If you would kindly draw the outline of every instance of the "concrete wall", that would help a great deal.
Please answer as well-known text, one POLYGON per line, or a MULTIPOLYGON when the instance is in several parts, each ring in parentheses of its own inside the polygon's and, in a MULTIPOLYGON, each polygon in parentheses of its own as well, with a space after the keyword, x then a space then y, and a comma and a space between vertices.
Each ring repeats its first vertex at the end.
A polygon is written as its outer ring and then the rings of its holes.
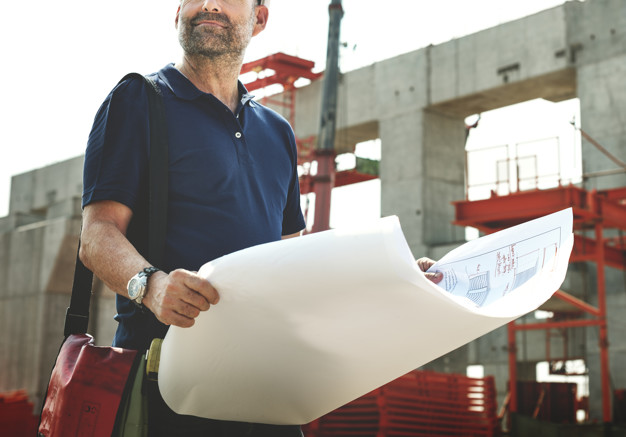
POLYGON ((560 55, 563 51, 567 52, 565 8, 556 7, 525 18, 495 27, 433 47, 430 54, 431 68, 430 77, 431 85, 429 103, 441 111, 465 116, 540 97, 552 100, 559 100, 575 96, 570 76, 571 64, 567 56, 560 55))
MULTIPOLYGON (((69 304, 80 226, 80 200, 83 158, 81 157, 16 176, 12 179, 10 215, 0 219, 0 391, 27 389, 37 409, 42 396, 62 340, 65 311, 69 304)), ((112 337, 111 330, 114 326, 112 322, 114 311, 108 303, 113 301, 110 295, 101 299, 97 296, 93 301, 95 307, 106 308, 108 315, 96 318, 92 309, 92 321, 101 320, 102 327, 96 327, 92 332, 101 332, 98 344, 110 344, 112 337)))
POLYGON ((63 162, 60 166, 52 165, 38 170, 17 175, 12 178, 9 208, 9 214, 28 213, 39 213, 44 214, 48 208, 58 202, 72 198, 76 196, 80 197, 82 193, 82 175, 83 157, 77 157, 63 162))

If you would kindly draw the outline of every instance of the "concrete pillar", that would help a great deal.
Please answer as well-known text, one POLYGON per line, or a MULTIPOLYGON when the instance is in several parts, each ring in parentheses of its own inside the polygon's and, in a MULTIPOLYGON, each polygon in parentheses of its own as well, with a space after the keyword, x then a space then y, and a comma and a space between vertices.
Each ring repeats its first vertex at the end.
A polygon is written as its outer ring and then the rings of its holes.
MULTIPOLYGON (((626 107, 626 85, 622 79, 626 73, 626 25, 626 4, 621 0, 595 0, 582 3, 569 3, 565 5, 568 12, 568 39, 570 47, 577 48, 574 54, 577 68, 577 94, 580 100, 581 128, 613 155, 626 162, 626 138, 624 134, 626 107)), ((602 171, 619 169, 619 166, 604 155, 591 144, 583 139, 582 146, 583 172, 592 174, 602 171)), ((626 186, 626 173, 591 177, 585 180, 585 189, 600 189, 626 186)))
POLYGON ((423 133, 424 113, 420 110, 398 114, 393 117, 379 121, 379 131, 382 145, 380 170, 381 188, 381 216, 395 215, 399 217, 405 237, 415 257, 418 258, 426 254, 427 250, 423 237, 424 225, 424 200, 423 196, 424 172, 424 154, 423 133))
POLYGON ((415 257, 429 255, 429 246, 433 246, 462 241, 464 237, 464 230, 451 224, 454 217, 454 211, 450 201, 464 198, 464 140, 465 136, 463 120, 419 109, 396 114, 392 117, 380 120, 379 129, 382 146, 381 171, 381 212, 383 216, 395 214, 399 216, 407 240, 415 257))
POLYGON ((464 228, 451 224, 455 217, 455 212, 451 202, 455 200, 462 200, 465 196, 465 140, 466 136, 464 120, 462 118, 439 114, 431 111, 424 111, 424 140, 425 148, 423 156, 424 173, 425 177, 423 182, 424 210, 424 242, 430 246, 438 246, 453 243, 462 243, 465 239, 464 228))
MULTIPOLYGON (((571 31, 569 37, 572 41, 576 40, 580 49, 577 54, 577 90, 581 108, 581 128, 612 155, 622 162, 626 162, 626 138, 624 131, 626 108, 626 85, 622 79, 626 73, 626 34, 622 31, 626 25, 626 7, 621 0, 598 0, 584 4, 585 14, 571 21, 571 31)), ((607 267, 605 271, 611 387, 615 389, 626 388, 626 375, 623 370, 626 359, 626 341, 620 333, 623 329, 622 317, 626 310, 626 284, 624 272, 607 267)), ((626 187, 626 172, 591 143, 583 138, 582 147, 584 186, 587 190, 626 187)), ((592 419, 602 420, 602 399, 598 328, 588 328, 586 332, 587 347, 586 362, 589 369, 590 415, 592 419)), ((595 271, 598 266, 594 263, 588 263, 590 273, 587 285, 593 303, 597 304, 595 271)), ((605 234, 605 238, 616 234, 609 230, 605 234)))
POLYGON ((484 366, 484 375, 494 375, 495 381, 498 406, 502 405, 508 391, 508 343, 506 326, 489 333, 471 343, 472 354, 470 364, 479 364, 484 366))
MULTIPOLYGON (((581 108, 581 128, 604 148, 621 161, 626 163, 626 135, 624 135, 624 126, 626 122, 626 83, 622 80, 626 73, 626 54, 586 65, 578 67, 578 92, 581 108)), ((621 167, 622 172, 602 176, 600 172, 605 172, 609 170, 620 170, 620 166, 615 163, 589 142, 582 139, 582 149, 583 173, 591 176, 585 179, 585 189, 602 189, 626 186, 626 171, 621 167)))

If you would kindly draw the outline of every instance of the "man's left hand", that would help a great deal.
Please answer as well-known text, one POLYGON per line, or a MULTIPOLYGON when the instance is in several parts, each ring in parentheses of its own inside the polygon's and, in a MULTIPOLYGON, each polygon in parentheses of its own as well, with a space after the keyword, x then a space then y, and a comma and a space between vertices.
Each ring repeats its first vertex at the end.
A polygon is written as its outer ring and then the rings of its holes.
POLYGON ((435 264, 435 261, 425 257, 422 257, 416 261, 418 266, 422 272, 424 272, 425 276, 435 284, 439 283, 443 278, 443 273, 439 272, 427 272, 427 270, 435 264))

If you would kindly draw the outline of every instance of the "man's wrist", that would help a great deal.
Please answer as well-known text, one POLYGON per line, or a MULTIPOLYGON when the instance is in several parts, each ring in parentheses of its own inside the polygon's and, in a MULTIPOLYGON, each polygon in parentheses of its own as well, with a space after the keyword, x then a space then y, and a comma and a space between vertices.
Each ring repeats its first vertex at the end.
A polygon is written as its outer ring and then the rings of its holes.
POLYGON ((166 276, 166 273, 160 270, 149 276, 147 282, 142 302, 143 306, 151 311, 152 311, 153 307, 153 299, 155 295, 154 289, 158 288, 158 283, 161 276, 166 276))

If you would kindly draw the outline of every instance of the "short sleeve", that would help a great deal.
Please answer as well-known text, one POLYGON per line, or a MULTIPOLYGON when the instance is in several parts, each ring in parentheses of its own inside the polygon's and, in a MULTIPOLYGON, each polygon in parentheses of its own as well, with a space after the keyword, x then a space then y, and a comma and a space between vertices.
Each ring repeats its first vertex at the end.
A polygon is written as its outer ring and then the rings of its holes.
POLYGON ((82 204, 83 208, 93 202, 104 200, 112 200, 123 204, 134 210, 141 192, 145 186, 148 167, 149 133, 147 95, 143 81, 133 78, 120 82, 107 97, 97 112, 89 137, 85 155, 83 179, 83 193, 82 204))

